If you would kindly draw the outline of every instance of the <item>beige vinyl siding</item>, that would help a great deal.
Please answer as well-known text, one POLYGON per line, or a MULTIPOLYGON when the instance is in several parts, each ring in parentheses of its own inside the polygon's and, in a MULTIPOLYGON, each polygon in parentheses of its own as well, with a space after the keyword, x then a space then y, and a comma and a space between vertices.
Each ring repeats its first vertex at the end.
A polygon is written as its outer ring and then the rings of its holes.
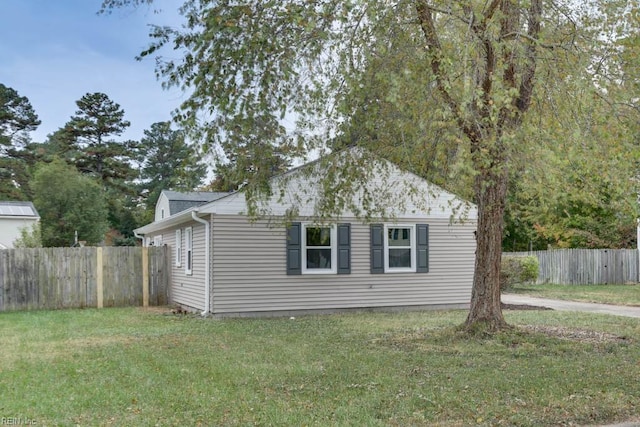
POLYGON ((468 304, 470 300, 474 263, 475 242, 473 233, 475 222, 450 225, 448 220, 442 218, 414 220, 398 219, 398 223, 429 223, 429 273, 402 273, 370 274, 370 238, 369 225, 364 225, 355 220, 341 220, 351 223, 352 251, 351 274, 339 275, 286 275, 286 235, 284 227, 271 228, 264 222, 250 223, 243 216, 213 215, 212 311, 216 314, 249 312, 405 306, 468 304))
MULTIPOLYGON (((171 277, 170 300, 172 304, 177 304, 199 310, 204 310, 205 288, 205 225, 192 221, 174 227, 168 228, 162 231, 163 243, 170 247, 170 259, 171 277), (191 275, 185 274, 186 262, 186 252, 185 229, 192 226, 193 232, 193 266, 191 275), (182 249, 183 253, 181 266, 176 268, 175 261, 175 254, 176 246, 175 241, 176 235, 175 230, 178 228, 182 229, 182 249)), ((156 234, 148 236, 153 238, 156 234)))

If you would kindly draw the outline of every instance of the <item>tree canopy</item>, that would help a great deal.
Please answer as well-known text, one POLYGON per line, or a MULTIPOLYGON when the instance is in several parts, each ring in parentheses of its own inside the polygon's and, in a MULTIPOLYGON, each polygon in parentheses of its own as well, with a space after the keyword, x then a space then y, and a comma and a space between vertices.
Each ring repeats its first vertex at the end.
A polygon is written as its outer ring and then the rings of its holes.
POLYGON ((172 130, 170 122, 158 122, 151 125, 150 129, 144 130, 144 135, 139 145, 140 159, 142 163, 140 175, 142 190, 145 196, 145 201, 150 221, 153 217, 152 213, 162 189, 173 190, 182 190, 191 191, 201 185, 206 173, 206 166, 202 161, 196 148, 186 142, 184 132, 179 130, 172 130))
POLYGON ((124 119, 124 110, 115 102, 110 99, 105 93, 87 93, 76 102, 78 109, 64 127, 70 147, 76 151, 77 155, 74 161, 79 171, 95 176, 107 185, 116 186, 135 175, 129 162, 134 158, 134 143, 129 141, 117 141, 112 138, 119 136, 130 126, 130 122, 124 119))
POLYGON ((0 146, 8 146, 12 144, 14 138, 21 135, 21 133, 35 130, 41 123, 31 104, 27 98, 19 95, 17 91, 0 83, 0 146))
POLYGON ((76 231, 79 240, 86 241, 90 246, 102 242, 108 227, 106 201, 101 187, 96 181, 89 177, 81 174, 73 167, 61 160, 57 159, 48 164, 40 164, 34 175, 31 184, 34 194, 34 201, 41 218, 41 235, 43 247, 68 247, 73 245, 76 231))
POLYGON ((28 133, 36 129, 40 125, 40 121, 29 100, 25 96, 20 96, 16 90, 0 83, 0 197, 11 200, 24 200, 29 198, 29 191, 27 187, 28 175, 28 166, 22 157, 21 149, 30 142, 28 133))

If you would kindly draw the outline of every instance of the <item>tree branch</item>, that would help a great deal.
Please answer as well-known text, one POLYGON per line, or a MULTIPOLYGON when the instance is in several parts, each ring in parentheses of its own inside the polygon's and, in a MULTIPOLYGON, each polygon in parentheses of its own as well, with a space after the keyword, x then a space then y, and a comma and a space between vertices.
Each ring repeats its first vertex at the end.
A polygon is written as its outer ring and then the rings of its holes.
MULTIPOLYGON (((524 113, 530 106, 533 92, 533 85, 536 69, 536 57, 537 43, 532 43, 527 46, 525 53, 526 63, 523 72, 519 92, 519 96, 516 102, 516 106, 520 114, 524 113)), ((532 0, 528 13, 528 29, 527 34, 529 39, 537 41, 541 30, 542 0, 532 0)))
POLYGON ((458 102, 454 99, 449 91, 451 85, 449 80, 442 70, 441 55, 442 57, 442 47, 434 23, 432 14, 433 10, 426 0, 417 0, 415 4, 418 20, 426 41, 427 47, 427 52, 430 59, 431 70, 435 77, 438 90, 454 116, 459 127, 469 138, 474 145, 479 138, 478 132, 472 127, 467 124, 461 114, 458 102))
POLYGON ((492 18, 499 5, 501 4, 501 0, 493 0, 487 9, 485 10, 484 15, 484 22, 486 22, 492 18))

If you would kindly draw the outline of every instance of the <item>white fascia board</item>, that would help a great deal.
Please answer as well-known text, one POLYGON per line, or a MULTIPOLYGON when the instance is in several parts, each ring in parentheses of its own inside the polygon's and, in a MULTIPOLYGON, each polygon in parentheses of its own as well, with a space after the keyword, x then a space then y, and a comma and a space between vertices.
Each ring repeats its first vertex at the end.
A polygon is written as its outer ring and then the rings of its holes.
POLYGON ((195 211, 197 213, 201 213, 197 207, 194 207, 178 213, 172 216, 166 218, 162 220, 151 223, 139 228, 135 229, 134 233, 141 235, 145 235, 159 231, 184 223, 189 222, 192 218, 191 213, 195 211))

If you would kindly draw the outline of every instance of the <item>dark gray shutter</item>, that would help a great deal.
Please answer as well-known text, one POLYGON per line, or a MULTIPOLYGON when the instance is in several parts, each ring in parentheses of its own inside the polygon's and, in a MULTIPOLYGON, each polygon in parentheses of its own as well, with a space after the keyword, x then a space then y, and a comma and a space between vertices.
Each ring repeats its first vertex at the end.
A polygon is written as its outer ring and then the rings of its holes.
POLYGON ((297 222, 298 223, 291 223, 287 229, 287 244, 286 248, 287 258, 287 275, 301 275, 301 223, 297 222))
POLYGON ((337 228, 338 250, 337 257, 338 261, 337 266, 337 274, 350 274, 351 270, 350 268, 351 254, 350 224, 338 224, 337 228))
POLYGON ((370 256, 370 272, 373 274, 379 274, 384 273, 384 226, 381 224, 371 224, 370 229, 370 247, 371 251, 370 256))
POLYGON ((416 224, 416 232, 417 236, 416 243, 416 272, 424 273, 429 271, 429 228, 428 224, 416 224))

